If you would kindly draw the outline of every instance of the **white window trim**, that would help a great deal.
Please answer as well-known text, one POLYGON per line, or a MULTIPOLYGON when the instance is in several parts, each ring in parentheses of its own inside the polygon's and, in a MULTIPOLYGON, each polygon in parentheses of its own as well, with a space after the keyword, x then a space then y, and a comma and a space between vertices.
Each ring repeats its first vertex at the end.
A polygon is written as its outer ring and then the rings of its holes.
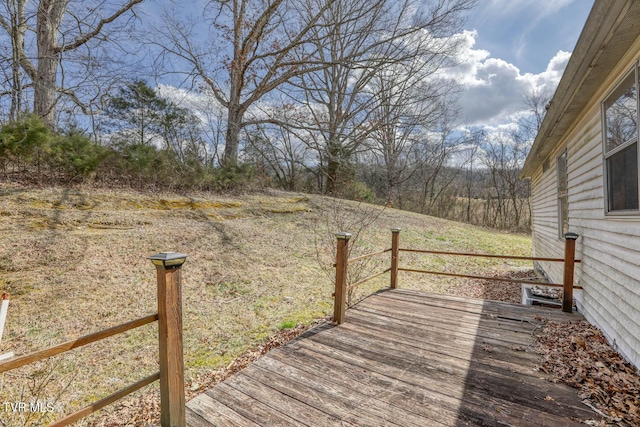
POLYGON ((637 146, 638 160, 638 188, 640 193, 640 94, 639 73, 639 63, 637 60, 632 67, 623 75, 607 93, 604 97, 601 103, 602 156, 603 178, 604 184, 603 191, 604 217, 615 218, 627 217, 640 218, 640 209, 631 211, 632 210, 624 211, 625 210, 613 211, 609 211, 609 196, 608 191, 609 187, 608 180, 607 159, 619 152, 627 148, 634 143, 632 139, 608 152, 606 150, 607 129, 606 128, 606 102, 609 98, 631 73, 635 74, 636 96, 636 113, 638 117, 635 143, 639 145, 637 146))

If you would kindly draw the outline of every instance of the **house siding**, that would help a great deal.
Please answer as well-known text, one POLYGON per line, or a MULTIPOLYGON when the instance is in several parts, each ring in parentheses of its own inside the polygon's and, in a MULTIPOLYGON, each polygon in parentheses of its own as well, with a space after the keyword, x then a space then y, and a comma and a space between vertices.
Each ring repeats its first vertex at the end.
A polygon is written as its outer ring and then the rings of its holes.
MULTIPOLYGON (((568 196, 569 230, 580 235, 576 247, 576 257, 583 261, 576 265, 575 281, 584 288, 574 292, 578 310, 592 323, 598 326, 615 348, 636 366, 640 366, 640 217, 614 217, 605 215, 601 115, 600 104, 605 95, 634 63, 640 49, 636 41, 633 56, 629 55, 616 67, 616 71, 605 83, 572 129, 549 157, 550 168, 544 173, 540 167, 532 176, 532 210, 533 250, 535 256, 562 258, 564 254, 564 242, 558 238, 558 210, 555 159, 566 147, 568 156, 568 196)), ((540 262, 539 265, 553 283, 563 283, 563 266, 559 263, 540 262)))

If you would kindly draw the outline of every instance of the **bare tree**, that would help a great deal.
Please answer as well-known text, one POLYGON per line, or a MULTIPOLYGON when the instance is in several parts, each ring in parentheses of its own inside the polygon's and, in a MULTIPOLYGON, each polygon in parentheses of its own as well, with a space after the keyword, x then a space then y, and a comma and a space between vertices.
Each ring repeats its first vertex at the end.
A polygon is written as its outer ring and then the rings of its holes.
POLYGON ((465 168, 465 186, 467 202, 464 216, 467 223, 472 223, 472 200, 475 195, 474 191, 476 186, 477 186, 474 174, 474 168, 480 149, 478 138, 472 138, 466 148, 466 159, 463 165, 465 168))
POLYGON ((376 155, 378 164, 384 171, 386 205, 392 206, 398 195, 399 186, 411 177, 429 159, 422 154, 420 142, 427 138, 428 133, 436 130, 446 116, 454 110, 451 106, 455 104, 456 85, 453 81, 434 77, 434 73, 440 70, 444 62, 455 50, 455 46, 451 46, 450 50, 440 49, 433 49, 429 46, 432 42, 424 43, 428 46, 419 46, 424 40, 416 41, 417 55, 412 60, 390 65, 389 67, 380 69, 371 83, 377 101, 371 120, 372 131, 366 144, 376 155), (438 52, 437 56, 432 55, 434 51, 438 52))
POLYGON ((445 197, 449 191, 452 184, 459 174, 459 169, 454 170, 447 166, 453 153, 457 151, 460 145, 466 142, 466 138, 453 137, 452 122, 445 121, 439 133, 434 133, 425 141, 421 145, 421 152, 425 159, 416 175, 416 185, 420 192, 419 204, 417 210, 422 213, 441 216, 443 212, 450 210, 445 197))
MULTIPOLYGON (((85 106, 75 91, 64 85, 65 76, 61 71, 68 55, 84 47, 89 48, 92 43, 98 44, 106 40, 105 29, 125 14, 131 15, 132 8, 144 0, 130 0, 114 8, 107 2, 73 2, 69 0, 41 0, 33 4, 32 10, 27 10, 28 0, 6 0, 5 7, 9 21, 0 14, 0 25, 10 37, 13 50, 13 71, 12 88, 15 106, 12 111, 18 108, 22 94, 22 87, 19 82, 19 70, 15 64, 27 75, 33 88, 33 109, 35 114, 39 115, 50 128, 55 128, 56 106, 60 95, 67 96, 87 111, 85 106), (24 42, 29 30, 34 31, 35 51, 26 51, 33 44, 24 42)), ((85 60, 91 61, 91 50, 85 60)))
POLYGON ((462 21, 461 14, 473 5, 474 1, 432 1, 419 4, 413 0, 393 1, 340 0, 335 2, 328 10, 325 18, 328 24, 315 29, 318 61, 328 65, 321 70, 301 75, 293 82, 298 90, 290 92, 293 99, 303 99, 308 112, 305 126, 318 129, 310 134, 309 145, 318 151, 319 162, 322 166, 326 183, 325 192, 334 193, 343 182, 347 182, 353 178, 352 157, 368 147, 363 145, 380 123, 374 116, 389 94, 376 93, 375 79, 381 75, 382 70, 390 70, 391 66, 424 61, 423 68, 436 69, 451 46, 441 42, 458 29, 462 21))
POLYGON ((213 109, 208 105, 198 105, 196 109, 197 114, 201 119, 201 123, 199 127, 200 131, 200 137, 205 144, 205 156, 204 163, 211 166, 216 166, 221 164, 221 157, 224 144, 225 127, 226 123, 223 110, 213 109))
POLYGON ((186 73, 208 89, 227 112, 227 123, 223 163, 232 165, 237 163, 241 131, 245 126, 263 122, 259 119, 245 119, 248 110, 266 95, 295 76, 319 69, 322 65, 313 60, 314 46, 310 41, 314 28, 321 24, 319 19, 336 0, 327 0, 315 10, 306 0, 231 0, 223 2, 209 1, 203 12, 203 17, 209 31, 207 42, 199 45, 195 42, 192 17, 187 21, 180 21, 173 12, 167 14, 168 30, 162 32, 168 41, 163 47, 166 52, 186 62, 192 68, 186 73))
POLYGON ((9 121, 15 121, 23 108, 23 77, 20 63, 22 51, 24 45, 27 28, 27 21, 25 15, 27 0, 5 0, 0 6, 3 10, 0 14, 0 25, 6 32, 9 37, 11 48, 10 55, 5 55, 5 60, 10 66, 9 78, 6 79, 7 87, 3 94, 10 95, 10 104, 9 121))
POLYGON ((292 83, 297 89, 288 93, 293 99, 304 99, 304 107, 307 113, 301 126, 311 130, 307 140, 311 148, 316 150, 320 166, 320 189, 333 194, 341 181, 349 178, 339 175, 350 174, 343 169, 349 158, 358 150, 370 131, 365 124, 375 101, 368 87, 378 65, 391 59, 384 57, 385 50, 390 50, 389 39, 382 41, 382 17, 390 6, 384 1, 369 2, 362 0, 350 1, 340 0, 331 5, 324 18, 326 25, 315 29, 313 40, 318 61, 328 65, 321 70, 301 75, 292 83))
MULTIPOLYGON (((446 28, 454 29, 455 18, 473 4, 475 0, 434 0, 423 6, 408 0, 400 3, 382 0, 376 2, 337 0, 232 0, 225 2, 208 2, 203 14, 209 31, 207 43, 195 44, 193 17, 187 22, 178 20, 175 13, 168 14, 166 19, 170 24, 164 34, 169 41, 164 50, 190 65, 187 74, 209 89, 227 112, 224 163, 233 164, 237 162, 242 128, 272 120, 263 116, 251 116, 251 108, 277 88, 294 85, 300 88, 323 92, 322 102, 332 104, 330 115, 344 108, 335 106, 337 96, 347 103, 356 103, 362 100, 326 92, 339 91, 338 86, 351 85, 354 76, 365 75, 355 83, 358 93, 364 91, 372 64, 386 62, 407 50, 400 40, 409 34, 430 29, 436 34, 446 28), (398 41, 394 47, 388 43, 392 40, 398 41)), ((329 133, 342 134, 340 119, 353 124, 352 117, 329 117, 329 133)), ((307 101, 317 103, 316 95, 308 95, 307 101)), ((335 138, 329 136, 327 140, 332 144, 335 138)), ((359 105, 360 113, 366 109, 359 105)))
POLYGON ((291 191, 299 189, 300 185, 300 176, 307 167, 305 163, 308 147, 297 137, 295 132, 289 131, 285 126, 264 124, 253 127, 247 134, 249 145, 246 150, 264 164, 275 177, 279 186, 291 191))
POLYGON ((528 197, 528 183, 519 179, 519 174, 523 162, 529 150, 529 141, 514 138, 514 134, 499 134, 488 137, 483 145, 485 165, 490 173, 492 186, 492 193, 488 195, 485 210, 485 225, 500 228, 512 228, 517 229, 522 226, 523 211, 527 205, 528 197))
MULTIPOLYGON (((363 241, 362 236, 369 233, 371 229, 386 208, 373 205, 360 203, 333 197, 326 197, 314 201, 317 205, 319 213, 313 229, 316 254, 316 259, 329 284, 335 280, 335 272, 336 252, 335 247, 336 243, 335 232, 344 230, 350 234, 348 259, 372 252, 371 248, 366 246, 363 241)), ((347 277, 347 285, 353 284, 365 278, 374 267, 380 267, 383 260, 373 257, 357 263, 350 264, 347 277)), ((347 302, 349 306, 357 302, 357 289, 350 289, 347 294, 347 302)))
POLYGON ((538 87, 532 86, 523 96, 523 102, 528 107, 530 115, 519 122, 520 126, 530 139, 536 138, 534 137, 540 127, 548 109, 550 104, 549 104, 553 94, 550 91, 546 86, 538 87))

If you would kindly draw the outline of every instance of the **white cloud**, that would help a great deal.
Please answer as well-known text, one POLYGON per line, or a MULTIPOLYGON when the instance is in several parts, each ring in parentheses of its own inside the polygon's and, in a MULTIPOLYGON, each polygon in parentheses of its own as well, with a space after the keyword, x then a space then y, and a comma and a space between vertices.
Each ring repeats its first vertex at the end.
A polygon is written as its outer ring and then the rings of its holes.
POLYGON ((481 49, 474 49, 477 35, 477 31, 470 31, 464 30, 463 32, 454 36, 454 40, 462 47, 457 57, 458 66, 444 71, 444 74, 452 77, 461 84, 468 86, 481 85, 483 82, 477 79, 478 68, 483 62, 489 58, 491 52, 481 49))
POLYGON ((156 90, 159 96, 172 101, 177 105, 195 112, 209 111, 214 113, 218 113, 225 110, 215 99, 211 93, 191 91, 165 84, 158 84, 156 90))
POLYGON ((547 67, 546 71, 542 74, 551 79, 555 79, 558 83, 571 56, 571 52, 566 52, 561 50, 551 59, 547 67))
POLYGON ((457 36, 462 42, 463 48, 458 58, 460 65, 446 72, 449 76, 462 84, 465 88, 461 94, 460 103, 462 110, 462 120, 469 125, 484 125, 495 126, 509 122, 514 115, 521 113, 527 109, 523 102, 523 96, 533 89, 547 93, 552 94, 560 79, 571 54, 560 50, 549 62, 545 71, 537 74, 527 73, 522 73, 519 68, 508 62, 498 58, 492 58, 487 50, 474 49, 477 33, 473 31, 466 31, 457 36))

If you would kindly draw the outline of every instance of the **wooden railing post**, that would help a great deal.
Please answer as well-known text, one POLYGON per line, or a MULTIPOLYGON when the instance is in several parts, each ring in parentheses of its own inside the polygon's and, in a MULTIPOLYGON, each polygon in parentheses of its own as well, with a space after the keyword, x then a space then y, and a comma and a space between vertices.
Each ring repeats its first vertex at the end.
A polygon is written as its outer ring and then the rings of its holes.
POLYGON ((390 283, 390 289, 397 289, 398 266, 399 244, 399 232, 402 230, 399 228, 391 228, 392 235, 391 258, 390 283))
POLYGON ((565 237, 564 276, 563 281, 563 301, 562 308, 563 312, 572 313, 573 299, 574 271, 575 257, 575 246, 578 235, 574 233, 566 233, 565 237))
POLYGON ((351 234, 343 232, 335 233, 337 240, 336 267, 335 292, 334 307, 334 321, 337 325, 344 323, 347 288, 346 290, 347 281, 348 257, 349 252, 348 247, 351 234))
POLYGON ((185 408, 184 371, 182 327, 181 268, 187 256, 183 254, 165 252, 150 257, 157 270, 158 326, 159 340, 160 383, 161 405, 161 427, 186 427, 185 408))

